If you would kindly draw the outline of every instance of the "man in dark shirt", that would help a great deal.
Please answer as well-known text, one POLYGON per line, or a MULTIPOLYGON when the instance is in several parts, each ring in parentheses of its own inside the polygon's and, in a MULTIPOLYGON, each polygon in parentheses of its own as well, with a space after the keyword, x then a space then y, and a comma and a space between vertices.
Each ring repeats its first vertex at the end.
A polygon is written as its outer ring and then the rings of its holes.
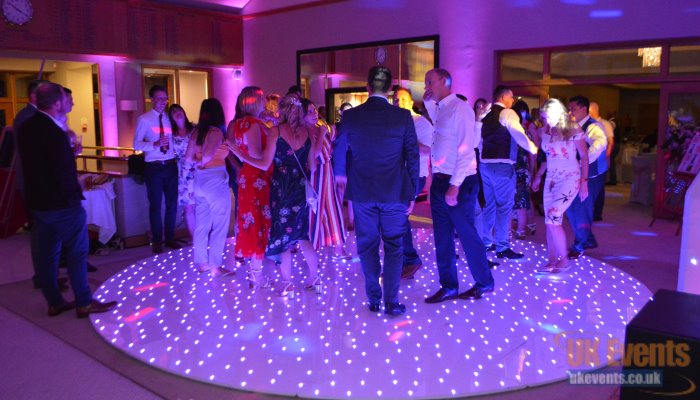
POLYGON ((65 113, 63 101, 65 94, 61 86, 45 81, 36 90, 38 112, 21 125, 18 134, 18 147, 24 171, 25 200, 32 216, 33 224, 31 234, 33 262, 38 275, 42 291, 49 305, 48 316, 55 316, 74 307, 79 318, 86 318, 89 314, 109 311, 116 306, 116 302, 102 303, 93 299, 87 280, 87 257, 89 249, 86 214, 81 204, 82 191, 78 182, 74 156, 61 119, 65 113), (65 252, 68 272, 75 297, 75 302, 67 302, 62 296, 57 283, 57 269, 62 246, 65 252))

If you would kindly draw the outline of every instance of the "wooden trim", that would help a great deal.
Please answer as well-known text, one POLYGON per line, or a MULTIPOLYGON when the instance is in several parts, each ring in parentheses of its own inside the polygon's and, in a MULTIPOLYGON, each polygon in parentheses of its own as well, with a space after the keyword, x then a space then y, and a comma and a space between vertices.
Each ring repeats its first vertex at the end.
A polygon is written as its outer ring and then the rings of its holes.
POLYGON ((244 14, 241 18, 245 21, 257 18, 301 10, 338 3, 345 2, 349 0, 318 0, 310 2, 294 5, 279 8, 248 14, 244 14))

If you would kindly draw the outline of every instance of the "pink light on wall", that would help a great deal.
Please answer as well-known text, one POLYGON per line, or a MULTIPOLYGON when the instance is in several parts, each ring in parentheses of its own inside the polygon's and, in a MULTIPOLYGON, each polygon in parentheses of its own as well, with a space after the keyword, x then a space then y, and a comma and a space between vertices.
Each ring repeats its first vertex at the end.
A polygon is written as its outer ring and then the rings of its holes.
POLYGON ((238 67, 213 68, 212 77, 212 96, 218 99, 221 103, 224 110, 227 121, 233 120, 235 113, 235 106, 237 97, 243 87, 247 85, 245 69, 238 67), (240 74, 235 72, 240 70, 240 74))

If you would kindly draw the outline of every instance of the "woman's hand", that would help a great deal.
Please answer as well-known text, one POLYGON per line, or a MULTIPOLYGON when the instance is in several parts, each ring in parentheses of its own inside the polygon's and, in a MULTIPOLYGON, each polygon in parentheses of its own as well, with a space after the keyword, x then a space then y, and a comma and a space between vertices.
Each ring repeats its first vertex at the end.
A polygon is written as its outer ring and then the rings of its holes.
POLYGON ((541 182, 541 176, 537 175, 536 174, 531 183, 531 189, 535 192, 539 191, 540 186, 541 182))
POLYGON ((229 149, 231 152, 232 153, 238 157, 240 157, 241 153, 241 151, 240 147, 236 144, 234 140, 226 140, 226 144, 229 149))
POLYGON ((581 183, 579 191, 579 197, 581 201, 584 201, 588 196, 589 195, 588 190, 588 185, 587 181, 581 181, 581 183))

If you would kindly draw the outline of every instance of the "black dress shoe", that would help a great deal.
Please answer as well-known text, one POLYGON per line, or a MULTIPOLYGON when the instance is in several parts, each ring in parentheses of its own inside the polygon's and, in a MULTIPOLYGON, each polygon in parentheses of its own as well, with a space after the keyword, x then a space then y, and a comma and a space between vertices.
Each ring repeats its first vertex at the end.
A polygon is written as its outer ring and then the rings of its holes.
POLYGON ((488 263, 490 269, 496 268, 495 267, 500 265, 500 263, 489 260, 488 261, 487 259, 488 263))
POLYGON ((458 292, 456 289, 446 289, 442 288, 433 295, 425 299, 425 302, 429 304, 438 303, 440 302, 457 298, 458 292))
POLYGON ((153 253, 158 254, 162 253, 163 251, 163 244, 161 243, 152 243, 152 245, 151 245, 153 253))
POLYGON ((169 240, 165 242, 165 246, 171 249, 176 250, 181 249, 182 247, 177 241, 173 240, 169 240))
POLYGON ((403 266, 401 275, 401 279, 413 279, 416 272, 422 267, 422 263, 417 263, 419 264, 411 264, 403 266))
POLYGON ((570 259, 574 260, 579 258, 579 257, 583 255, 583 250, 581 251, 574 250, 570 250, 568 253, 567 257, 570 259))
POLYGON ((75 302, 73 301, 71 302, 65 302, 60 305, 54 306, 49 306, 48 313, 48 317, 53 317, 58 315, 64 312, 75 308, 75 302))
POLYGON ((497 252, 497 257, 500 258, 507 258, 513 260, 518 260, 523 258, 524 256, 523 254, 514 252, 512 249, 508 248, 507 249, 503 251, 497 252))
POLYGON ((78 318, 88 318, 89 314, 98 313, 102 313, 110 311, 116 307, 117 303, 116 301, 109 302, 103 303, 93 299, 89 305, 82 307, 76 307, 76 314, 78 318))
POLYGON ((494 244, 491 245, 486 247, 486 252, 488 252, 495 251, 496 249, 496 245, 494 244))
POLYGON ((369 306, 368 307, 370 312, 379 312, 380 308, 380 303, 378 302, 369 302, 369 306))
POLYGON ((405 313, 406 312, 406 308, 403 304, 396 302, 386 302, 385 304, 385 308, 384 313, 388 315, 395 316, 397 316, 405 313))
POLYGON ((467 299, 476 300, 481 298, 486 292, 491 292, 495 289, 491 288, 481 288, 477 286, 473 286, 472 288, 458 295, 459 299, 467 299))

